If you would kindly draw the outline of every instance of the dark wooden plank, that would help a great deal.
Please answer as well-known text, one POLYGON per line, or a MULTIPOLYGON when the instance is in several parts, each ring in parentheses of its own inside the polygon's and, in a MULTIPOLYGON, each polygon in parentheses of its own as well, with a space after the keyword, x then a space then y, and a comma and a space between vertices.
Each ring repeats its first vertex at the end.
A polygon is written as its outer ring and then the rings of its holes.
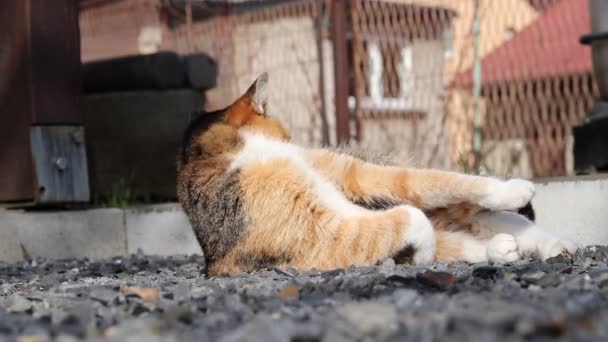
POLYGON ((86 151, 84 142, 84 128, 80 126, 36 126, 31 128, 31 144, 38 189, 36 196, 36 202, 42 204, 88 202, 90 198, 86 151))
POLYGON ((78 5, 76 0, 55 0, 51 1, 25 0, 29 7, 30 22, 29 29, 31 54, 30 58, 32 98, 33 102, 32 113, 32 124, 72 124, 81 125, 83 121, 81 109, 80 46, 80 36, 78 18, 78 5))
POLYGON ((33 188, 32 165, 29 148, 30 95, 28 82, 30 70, 28 66, 29 54, 26 31, 27 30, 25 1, 17 0, 0 1, 0 137, 2 137, 2 145, 0 149, 0 201, 25 201, 33 199, 33 188))
POLYGON ((58 0, 50 1, 28 0, 0 0, 0 132, 3 142, 0 153, 0 201, 20 202, 33 200, 36 196, 35 175, 31 153, 30 138, 30 126, 38 124, 82 124, 82 115, 80 109, 80 53, 77 4, 75 0, 58 0))

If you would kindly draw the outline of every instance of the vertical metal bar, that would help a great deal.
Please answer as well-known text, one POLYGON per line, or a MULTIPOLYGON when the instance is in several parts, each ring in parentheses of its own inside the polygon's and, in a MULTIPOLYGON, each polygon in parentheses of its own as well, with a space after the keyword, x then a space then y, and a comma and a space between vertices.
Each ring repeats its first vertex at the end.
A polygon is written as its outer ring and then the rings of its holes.
POLYGON ((349 142, 350 138, 350 115, 348 107, 349 83, 348 49, 347 40, 347 13, 346 4, 347 0, 332 0, 332 20, 331 27, 334 57, 334 73, 335 107, 337 144, 345 144, 349 142))
POLYGON ((473 89, 472 87, 474 120, 473 125, 473 140, 472 144, 474 160, 474 171, 479 173, 481 164, 481 117, 480 98, 482 78, 481 68, 480 47, 480 21, 479 14, 480 0, 475 0, 474 6, 473 33, 474 62, 473 71, 473 89))
POLYGON ((325 67, 324 62, 323 39, 325 20, 324 4, 325 0, 316 0, 317 32, 317 51, 319 67, 319 85, 320 109, 322 136, 322 146, 328 146, 330 141, 329 138, 329 126, 327 118, 327 108, 325 96, 325 67))
POLYGON ((352 45, 352 51, 349 52, 353 54, 354 87, 355 91, 355 118, 356 134, 355 138, 357 142, 361 142, 363 138, 363 125, 361 111, 361 101, 364 96, 364 90, 365 78, 362 73, 361 66, 360 68, 363 48, 362 50, 363 43, 360 34, 362 27, 360 16, 364 15, 360 0, 353 0, 351 13, 352 23, 352 27, 351 27, 353 36, 352 45))

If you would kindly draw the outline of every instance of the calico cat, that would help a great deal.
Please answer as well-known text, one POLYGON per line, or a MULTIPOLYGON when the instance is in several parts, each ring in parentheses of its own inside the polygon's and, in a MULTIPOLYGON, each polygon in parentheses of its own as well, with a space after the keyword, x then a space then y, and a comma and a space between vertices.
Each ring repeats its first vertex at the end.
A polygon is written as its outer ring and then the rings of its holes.
POLYGON ((201 115, 192 121, 185 133, 177 160, 178 178, 178 198, 186 213, 207 259, 209 275, 228 275, 265 267, 317 268, 323 270, 373 264, 388 256, 400 263, 425 264, 435 261, 511 262, 525 255, 537 256, 544 259, 565 252, 574 253, 576 246, 569 241, 557 238, 535 226, 533 222, 515 212, 529 203, 535 192, 534 185, 524 179, 503 180, 444 171, 406 168, 373 164, 351 156, 326 149, 307 149, 291 143, 289 133, 278 121, 267 116, 267 74, 262 74, 251 86, 246 93, 225 109, 201 115))

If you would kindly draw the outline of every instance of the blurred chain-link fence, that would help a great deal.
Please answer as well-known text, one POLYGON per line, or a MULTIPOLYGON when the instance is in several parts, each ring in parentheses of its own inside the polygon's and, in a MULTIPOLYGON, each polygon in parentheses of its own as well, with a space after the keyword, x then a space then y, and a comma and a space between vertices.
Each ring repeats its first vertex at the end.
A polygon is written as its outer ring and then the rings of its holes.
POLYGON ((468 169, 477 166, 499 176, 543 177, 572 174, 572 127, 581 123, 590 111, 598 90, 593 79, 590 50, 578 42, 580 36, 589 32, 588 0, 348 0, 343 14, 347 29, 346 35, 332 35, 332 0, 104 0, 81 8, 82 60, 172 49, 181 54, 205 52, 215 59, 219 66, 218 86, 207 93, 209 109, 225 106, 238 96, 258 74, 267 70, 272 77, 270 112, 288 125, 296 142, 311 146, 336 144, 336 101, 346 101, 352 140, 380 151, 398 151, 417 166, 468 169), (346 78, 348 94, 336 94, 334 44, 336 37, 345 37, 349 74, 346 78))

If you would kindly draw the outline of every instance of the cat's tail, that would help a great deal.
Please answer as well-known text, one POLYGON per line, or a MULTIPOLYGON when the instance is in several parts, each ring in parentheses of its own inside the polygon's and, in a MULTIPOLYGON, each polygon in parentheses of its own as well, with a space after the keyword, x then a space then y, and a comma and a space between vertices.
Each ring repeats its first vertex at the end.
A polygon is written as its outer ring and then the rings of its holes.
MULTIPOLYGON (((465 203, 451 206, 444 208, 438 208, 429 210, 425 212, 431 221, 435 230, 452 231, 461 231, 474 234, 475 236, 479 231, 476 216, 482 212, 487 211, 487 209, 476 205, 465 203)), ((519 209, 518 213, 534 223, 535 220, 535 214, 531 203, 528 203, 527 205, 519 209)))
POLYGON ((476 234, 477 232, 474 217, 479 213, 483 211, 484 209, 478 206, 466 203, 461 203, 463 204, 453 205, 448 207, 431 209, 424 212, 432 223, 435 230, 448 231, 461 231, 476 234))

